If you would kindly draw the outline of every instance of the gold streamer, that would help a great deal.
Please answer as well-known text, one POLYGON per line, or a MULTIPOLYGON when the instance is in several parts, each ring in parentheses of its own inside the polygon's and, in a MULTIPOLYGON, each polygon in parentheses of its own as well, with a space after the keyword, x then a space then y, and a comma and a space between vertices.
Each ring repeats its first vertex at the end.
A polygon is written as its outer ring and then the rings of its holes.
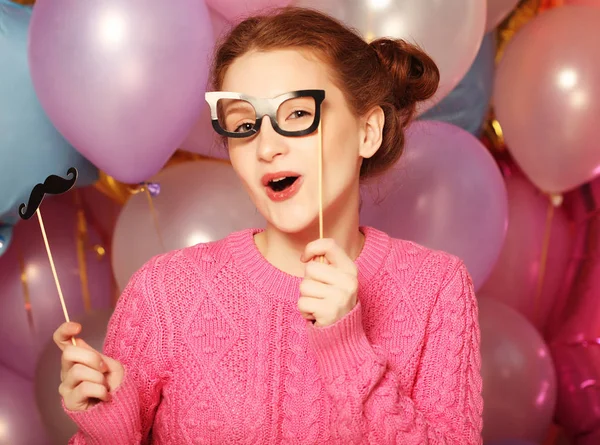
POLYGON ((24 303, 24 308, 26 312, 27 318, 28 323, 31 335, 36 333, 32 310, 29 288, 27 273, 25 265, 24 257, 22 251, 18 248, 18 260, 20 272, 20 278, 22 286, 23 297, 24 303))
POLYGON ((537 322, 541 317, 541 300, 545 278, 548 255, 550 245, 553 221, 554 219, 555 208, 560 206, 562 203, 562 195, 549 195, 548 204, 544 234, 540 259, 540 265, 534 301, 534 316, 537 322))
POLYGON ((163 252, 167 251, 159 224, 157 211, 154 205, 153 199, 148 187, 147 185, 142 187, 142 189, 145 193, 147 198, 150 210, 161 248, 163 252))
POLYGON ((501 23, 497 29, 497 45, 496 62, 500 61, 503 55, 506 46, 523 26, 524 26, 539 13, 542 0, 522 0, 515 10, 501 23))
POLYGON ((85 312, 89 314, 92 309, 88 275, 86 256, 86 247, 88 243, 88 236, 87 223, 81 200, 81 196, 79 190, 74 190, 73 196, 77 209, 76 216, 77 220, 76 231, 76 244, 78 263, 80 283, 82 294, 82 298, 85 312))

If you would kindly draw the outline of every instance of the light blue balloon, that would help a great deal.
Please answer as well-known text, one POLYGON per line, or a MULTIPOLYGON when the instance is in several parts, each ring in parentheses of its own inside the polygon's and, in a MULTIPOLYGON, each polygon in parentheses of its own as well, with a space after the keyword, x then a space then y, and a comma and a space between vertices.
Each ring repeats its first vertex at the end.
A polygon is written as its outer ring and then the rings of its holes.
POLYGON ((47 176, 55 174, 66 178, 68 167, 76 167, 79 172, 77 187, 92 185, 98 178, 98 170, 72 147, 56 130, 43 110, 34 91, 29 71, 27 55, 27 39, 31 13, 31 9, 5 0, 0 0, 0 220, 17 215, 18 206, 23 202, 27 202, 30 192, 37 183, 43 183, 47 176))
POLYGON ((470 69, 458 85, 438 104, 419 117, 423 120, 432 120, 443 121, 458 126, 474 135, 479 136, 488 111, 490 101, 492 96, 495 68, 496 41, 493 33, 489 33, 484 38, 477 56, 470 69))
POLYGON ((0 258, 8 248, 10 243, 12 239, 13 227, 12 225, 4 225, 0 224, 0 258))

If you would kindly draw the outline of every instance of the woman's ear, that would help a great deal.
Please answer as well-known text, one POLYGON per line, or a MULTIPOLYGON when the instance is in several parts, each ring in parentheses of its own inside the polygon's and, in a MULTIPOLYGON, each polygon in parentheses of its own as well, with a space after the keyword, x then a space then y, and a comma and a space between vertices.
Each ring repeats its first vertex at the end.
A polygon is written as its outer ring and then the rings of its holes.
POLYGON ((380 147, 382 142, 382 136, 385 120, 385 115, 383 110, 380 106, 376 106, 369 111, 361 120, 362 129, 360 137, 361 137, 359 151, 359 155, 363 158, 371 158, 377 151, 380 147))

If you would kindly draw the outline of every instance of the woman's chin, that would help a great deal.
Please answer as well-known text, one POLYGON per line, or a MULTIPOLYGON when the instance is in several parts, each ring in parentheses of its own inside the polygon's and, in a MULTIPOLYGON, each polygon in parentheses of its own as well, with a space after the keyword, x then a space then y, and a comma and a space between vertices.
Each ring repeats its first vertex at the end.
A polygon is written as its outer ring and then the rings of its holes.
POLYGON ((296 215, 291 213, 280 215, 269 215, 272 217, 266 218, 270 227, 282 233, 290 235, 312 234, 313 231, 316 237, 318 237, 319 228, 318 215, 309 215, 307 211, 302 214, 296 215))

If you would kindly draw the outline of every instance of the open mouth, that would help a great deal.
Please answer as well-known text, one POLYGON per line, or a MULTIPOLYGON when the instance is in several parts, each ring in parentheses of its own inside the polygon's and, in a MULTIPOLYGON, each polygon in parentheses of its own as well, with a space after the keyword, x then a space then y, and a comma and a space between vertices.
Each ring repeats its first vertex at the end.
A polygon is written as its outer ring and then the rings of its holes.
POLYGON ((275 192, 280 192, 285 190, 292 186, 296 181, 300 177, 296 176, 285 176, 287 177, 278 178, 268 181, 268 187, 275 192))

